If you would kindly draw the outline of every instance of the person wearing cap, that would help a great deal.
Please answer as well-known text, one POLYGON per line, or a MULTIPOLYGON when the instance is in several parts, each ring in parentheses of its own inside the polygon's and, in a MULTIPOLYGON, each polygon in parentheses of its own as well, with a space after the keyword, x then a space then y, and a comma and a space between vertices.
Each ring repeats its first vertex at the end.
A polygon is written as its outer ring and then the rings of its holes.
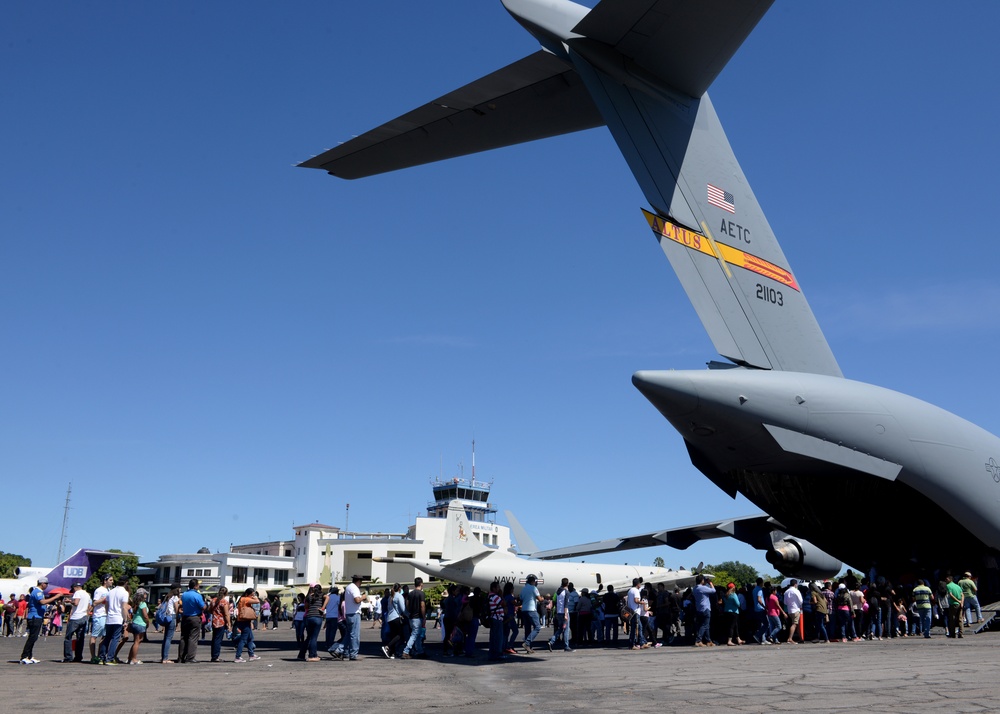
POLYGON ((102 577, 102 584, 94 591, 92 599, 92 610, 90 643, 91 663, 96 664, 100 662, 98 654, 98 642, 104 638, 106 628, 107 608, 107 598, 113 585, 113 576, 108 574, 102 577))
POLYGON ((72 585, 72 609, 64 638, 63 655, 63 662, 82 662, 87 625, 90 615, 91 597, 83 588, 82 583, 77 582, 72 585), (75 649, 72 642, 74 635, 76 638, 75 649))
POLYGON ((27 610, 26 617, 28 638, 22 651, 20 664, 36 664, 41 661, 33 658, 33 647, 39 636, 43 624, 45 608, 48 604, 62 599, 65 595, 57 593, 45 599, 43 590, 48 584, 48 579, 45 575, 37 579, 37 587, 33 587, 27 598, 27 610))
POLYGON ((541 626, 538 611, 538 603, 542 598, 537 588, 537 579, 534 574, 530 574, 526 577, 524 586, 520 592, 521 610, 522 619, 524 623, 526 633, 523 644, 525 654, 532 654, 534 640, 541 631, 541 626))
POLYGON ((964 599, 964 617, 966 625, 978 624, 983 620, 981 608, 978 598, 978 587, 970 572, 966 571, 958 584, 962 588, 964 599), (974 610, 976 614, 976 618, 973 622, 972 615, 974 610))

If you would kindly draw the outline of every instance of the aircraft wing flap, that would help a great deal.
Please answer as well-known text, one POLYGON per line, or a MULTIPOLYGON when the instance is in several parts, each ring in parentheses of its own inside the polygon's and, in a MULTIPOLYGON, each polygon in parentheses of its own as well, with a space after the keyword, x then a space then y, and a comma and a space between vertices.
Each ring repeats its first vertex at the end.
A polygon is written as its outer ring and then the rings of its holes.
POLYGON ((601 126, 604 122, 588 93, 572 67, 548 52, 539 51, 302 163, 300 167, 322 169, 341 178, 354 179, 510 145, 601 126))
POLYGON ((663 530, 531 553, 534 559, 548 560, 579 557, 602 553, 659 546, 663 545, 682 550, 686 549, 698 541, 724 537, 731 537, 759 549, 768 549, 772 544, 771 533, 784 527, 765 513, 749 516, 663 530))
POLYGON ((684 0, 603 0, 574 27, 574 32, 615 47, 623 55, 630 58, 639 66, 666 80, 671 86, 693 97, 701 97, 771 5, 773 0, 705 0, 695 3, 684 0))

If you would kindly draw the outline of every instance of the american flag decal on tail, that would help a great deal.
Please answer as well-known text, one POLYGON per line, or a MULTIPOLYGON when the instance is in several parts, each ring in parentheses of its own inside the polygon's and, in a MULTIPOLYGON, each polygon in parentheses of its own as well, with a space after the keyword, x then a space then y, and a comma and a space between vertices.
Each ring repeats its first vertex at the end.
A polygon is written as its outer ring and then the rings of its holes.
POLYGON ((729 192, 715 186, 711 184, 707 184, 707 197, 708 203, 731 213, 735 213, 734 195, 729 192))

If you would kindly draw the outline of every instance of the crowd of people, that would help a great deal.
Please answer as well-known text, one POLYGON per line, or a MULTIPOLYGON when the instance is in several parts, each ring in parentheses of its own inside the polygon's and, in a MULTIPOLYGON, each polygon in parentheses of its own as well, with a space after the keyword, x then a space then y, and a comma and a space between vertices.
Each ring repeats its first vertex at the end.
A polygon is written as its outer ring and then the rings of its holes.
MULTIPOLYGON (((412 586, 395 584, 374 600, 372 627, 381 627, 381 654, 388 659, 426 657, 427 623, 433 618, 444 658, 477 656, 476 642, 481 627, 489 629, 488 660, 501 661, 514 654, 534 654, 543 627, 553 629, 544 646, 569 652, 578 647, 626 647, 637 650, 668 645, 697 647, 845 642, 917 636, 930 637, 933 625, 944 626, 946 637, 962 638, 967 627, 983 622, 976 578, 967 572, 956 582, 948 572, 933 587, 925 580, 900 588, 883 578, 846 578, 823 582, 786 581, 782 587, 762 580, 742 585, 712 583, 712 575, 698 575, 693 586, 684 590, 635 580, 627 591, 577 589, 564 578, 554 595, 540 593, 535 576, 531 574, 518 594, 512 583, 493 582, 488 591, 452 584, 433 605, 425 594, 421 577, 412 586)), ((91 664, 141 664, 140 647, 150 627, 163 631, 158 663, 197 663, 199 641, 210 638, 210 662, 219 662, 228 639, 237 663, 258 660, 254 631, 259 627, 277 629, 279 620, 290 613, 278 598, 260 597, 251 587, 236 595, 223 587, 210 597, 200 593, 198 580, 191 580, 186 591, 175 588, 151 611, 144 587, 130 591, 128 579, 106 577, 91 595, 78 583, 67 593, 45 594, 47 579, 43 576, 27 595, 0 601, 0 629, 5 637, 26 637, 20 663, 37 665, 33 649, 39 637, 63 634, 63 662, 83 662, 88 640, 91 664), (174 635, 180 628, 177 657, 171 657, 174 635), (124 663, 118 655, 131 642, 124 663)), ((335 585, 326 590, 317 583, 295 598, 290 612, 300 661, 319 662, 320 634, 325 631, 323 649, 335 659, 353 661, 359 657, 362 611, 370 596, 361 590, 362 576, 355 576, 343 592, 335 585)))

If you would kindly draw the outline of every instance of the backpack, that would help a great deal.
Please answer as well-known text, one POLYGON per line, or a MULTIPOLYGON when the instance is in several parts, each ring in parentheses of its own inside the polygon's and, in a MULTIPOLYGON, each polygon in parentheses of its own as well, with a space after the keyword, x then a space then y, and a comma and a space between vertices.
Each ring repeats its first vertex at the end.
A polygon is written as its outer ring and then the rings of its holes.
POLYGON ((160 604, 155 612, 154 619, 155 624, 160 627, 165 627, 172 619, 167 613, 167 606, 169 602, 169 597, 160 604))

